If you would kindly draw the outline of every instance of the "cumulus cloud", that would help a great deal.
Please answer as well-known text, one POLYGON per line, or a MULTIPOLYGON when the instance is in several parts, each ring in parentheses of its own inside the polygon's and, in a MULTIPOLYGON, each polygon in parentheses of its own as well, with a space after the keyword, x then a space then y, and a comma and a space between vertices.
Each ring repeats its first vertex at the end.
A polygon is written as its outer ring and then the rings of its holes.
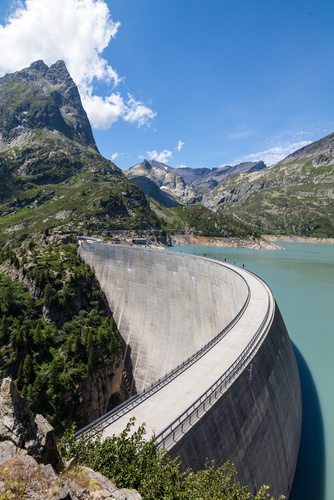
POLYGON ((116 152, 112 154, 111 157, 111 161, 114 161, 115 160, 120 156, 118 152, 116 152))
POLYGON ((269 166, 274 164, 283 159, 290 154, 299 149, 311 143, 311 141, 300 141, 283 146, 279 146, 273 147, 261 152, 250 154, 243 158, 243 161, 253 161, 262 160, 269 166))
POLYGON ((148 120, 152 120, 157 114, 154 112, 141 101, 136 101, 131 94, 128 94, 128 99, 125 105, 125 109, 124 118, 125 121, 129 121, 131 123, 138 123, 139 126, 146 124, 148 120))
POLYGON ((165 163, 170 159, 172 158, 172 152, 166 149, 159 153, 156 151, 155 150, 151 151, 147 151, 147 156, 148 154, 149 159, 159 161, 157 162, 165 163))
POLYGON ((183 142, 180 140, 179 139, 177 147, 175 149, 178 151, 180 151, 182 148, 184 144, 184 142, 183 142))
POLYGON ((114 92, 114 88, 121 83, 122 79, 116 71, 102 55, 103 51, 107 48, 112 38, 116 36, 120 23, 112 20, 107 3, 103 0, 27 0, 13 4, 12 11, 4 25, 0 25, 0 46, 7 48, 0 53, 0 74, 16 71, 31 64, 35 60, 42 59, 48 66, 60 59, 64 60, 71 75, 79 89, 83 103, 93 127, 103 129, 108 128, 113 123, 121 118, 131 123, 144 124, 156 116, 151 109, 129 95, 125 98, 114 92), (110 94, 106 97, 94 95, 94 86, 97 82, 110 85, 110 94))

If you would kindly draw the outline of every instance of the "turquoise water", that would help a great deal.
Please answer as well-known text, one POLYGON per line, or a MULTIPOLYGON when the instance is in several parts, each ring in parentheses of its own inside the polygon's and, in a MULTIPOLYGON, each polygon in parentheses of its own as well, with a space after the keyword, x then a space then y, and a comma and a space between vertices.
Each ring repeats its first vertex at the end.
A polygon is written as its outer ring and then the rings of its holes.
POLYGON ((286 250, 255 250, 198 246, 185 246, 175 247, 170 250, 202 255, 242 266, 252 271, 264 279, 272 290, 282 314, 295 350, 301 378, 303 398, 303 417, 302 438, 296 473, 290 500, 334 500, 334 392, 333 388, 334 378, 334 245, 281 242, 286 250))

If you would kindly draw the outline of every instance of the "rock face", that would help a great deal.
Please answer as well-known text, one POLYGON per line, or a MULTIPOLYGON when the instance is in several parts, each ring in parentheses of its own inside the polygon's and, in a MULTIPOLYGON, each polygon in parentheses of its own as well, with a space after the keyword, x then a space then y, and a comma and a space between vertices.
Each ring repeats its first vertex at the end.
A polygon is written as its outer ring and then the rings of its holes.
POLYGON ((209 192, 223 181, 231 176, 239 173, 259 171, 267 167, 262 161, 256 162, 245 162, 235 166, 226 166, 215 168, 173 168, 154 160, 149 161, 145 160, 126 171, 125 173, 130 180, 142 188, 146 195, 155 199, 167 207, 171 207, 181 204, 190 204, 198 202, 202 200, 203 193, 209 192))
POLYGON ((126 398, 129 396, 124 386, 124 361, 119 358, 117 358, 112 365, 107 366, 98 370, 90 377, 84 381, 78 383, 77 388, 78 392, 82 395, 83 400, 79 410, 78 416, 79 422, 90 423, 106 413, 110 408, 110 401, 114 393, 122 394, 126 398))
POLYGON ((152 196, 158 201, 162 203, 166 202, 166 194, 168 195, 167 206, 175 206, 179 204, 194 203, 201 200, 201 198, 191 184, 187 183, 181 176, 176 173, 174 169, 158 162, 156 162, 144 160, 144 161, 134 166, 124 173, 134 183, 140 186, 148 196, 152 196), (143 178, 148 179, 154 183, 161 192, 152 189, 152 183, 143 183, 143 178))
POLYGON ((27 68, 0 78, 0 211, 3 232, 10 239, 14 233, 29 233, 50 228, 92 231, 98 232, 126 226, 126 221, 138 221, 139 228, 156 227, 157 223, 156 216, 152 213, 142 190, 129 182, 120 169, 98 152, 87 115, 82 105, 78 89, 68 72, 63 61, 59 61, 49 67, 42 61, 36 61, 27 68))
POLYGON ((252 172, 263 170, 266 166, 262 160, 257 162, 244 162, 234 166, 227 165, 220 167, 209 169, 211 168, 179 168, 175 169, 175 172, 183 177, 185 181, 193 185, 199 193, 209 191, 222 182, 233 175, 241 173, 252 172))
POLYGON ((10 378, 6 378, 2 382, 0 392, 0 491, 9 495, 4 498, 17 498, 16 494, 20 489, 20 496, 24 493, 24 497, 44 499, 65 500, 97 500, 101 499, 128 500, 141 500, 142 498, 136 490, 119 489, 107 478, 89 468, 66 464, 68 468, 59 476, 54 472, 64 467, 57 449, 54 430, 41 415, 34 416, 24 400, 19 394, 14 384, 10 378))
POLYGON ((80 143, 97 149, 87 115, 82 106, 80 96, 77 88, 69 74, 63 61, 59 61, 49 67, 42 61, 36 61, 26 68, 13 74, 6 75, 0 79, 0 102, 4 104, 0 110, 0 135, 4 148, 14 143, 19 144, 34 129, 54 131, 58 131, 71 140, 75 139, 80 143))
POLYGON ((8 441, 14 444, 17 448, 25 450, 29 454, 34 456, 38 462, 45 464, 50 463, 53 467, 57 467, 60 461, 60 457, 57 450, 55 432, 42 415, 36 415, 35 418, 25 401, 18 392, 13 382, 10 378, 5 378, 2 382, 0 392, 0 441, 4 442, 8 441))

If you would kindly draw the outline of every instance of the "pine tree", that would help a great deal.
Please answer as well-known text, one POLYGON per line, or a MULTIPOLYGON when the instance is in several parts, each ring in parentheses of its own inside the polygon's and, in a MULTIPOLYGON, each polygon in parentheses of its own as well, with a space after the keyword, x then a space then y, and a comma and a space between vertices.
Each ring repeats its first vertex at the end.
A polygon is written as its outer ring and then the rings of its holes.
POLYGON ((19 366, 19 367, 17 375, 16 383, 18 390, 21 390, 23 386, 24 382, 23 370, 23 366, 22 361, 19 366))
POLYGON ((34 377, 34 369, 32 359, 30 355, 31 354, 27 354, 24 360, 23 367, 23 379, 25 384, 27 384, 27 385, 31 383, 34 377))

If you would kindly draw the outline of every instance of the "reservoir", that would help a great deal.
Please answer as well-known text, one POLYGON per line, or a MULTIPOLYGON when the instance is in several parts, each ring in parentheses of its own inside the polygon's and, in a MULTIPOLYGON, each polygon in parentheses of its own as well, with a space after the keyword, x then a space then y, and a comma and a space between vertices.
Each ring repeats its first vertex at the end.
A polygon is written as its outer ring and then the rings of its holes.
POLYGON ((285 250, 258 250, 190 245, 170 248, 169 250, 200 255, 242 266, 263 278, 272 290, 282 314, 294 347, 301 379, 303 402, 303 420, 301 444, 296 473, 290 500, 333 500, 334 496, 334 392, 333 388, 334 378, 334 245, 303 243, 279 242, 285 250))

